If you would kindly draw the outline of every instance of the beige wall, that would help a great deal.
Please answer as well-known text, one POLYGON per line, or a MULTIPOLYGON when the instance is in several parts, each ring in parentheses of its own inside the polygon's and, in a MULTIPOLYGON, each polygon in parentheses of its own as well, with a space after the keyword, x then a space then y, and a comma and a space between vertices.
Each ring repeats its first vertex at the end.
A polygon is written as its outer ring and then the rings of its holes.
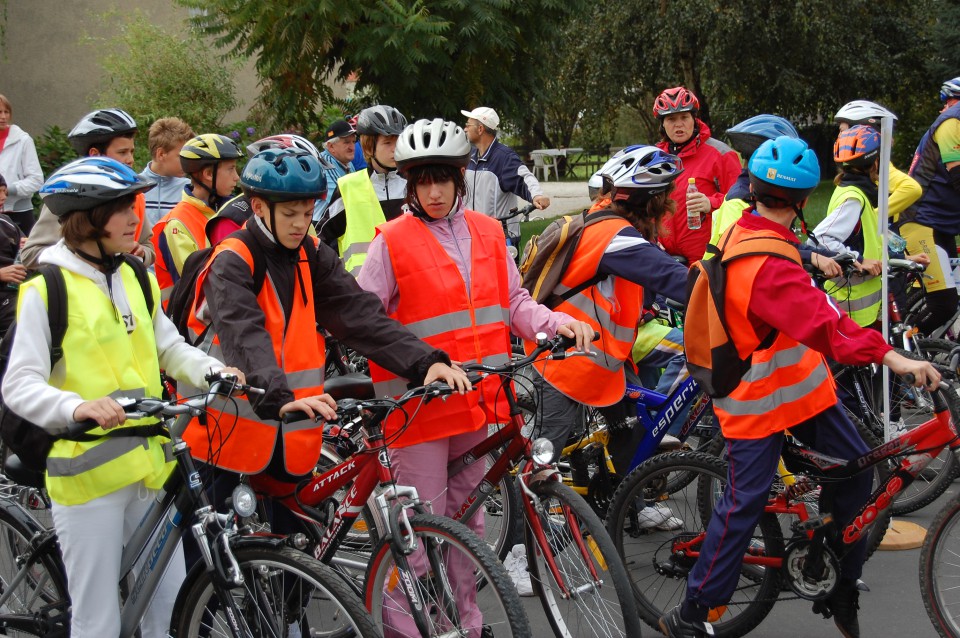
MULTIPOLYGON (((6 47, 0 57, 0 92, 10 99, 14 108, 14 122, 34 136, 41 134, 47 126, 57 125, 68 131, 84 113, 90 112, 103 75, 94 44, 81 42, 85 36, 100 38, 110 37, 113 22, 103 19, 104 14, 123 7, 125 11, 139 10, 154 23, 172 30, 183 29, 187 11, 170 0, 7 0, 6 47)), ((243 119, 258 91, 256 77, 251 64, 247 64, 236 76, 237 94, 242 102, 240 107, 226 118, 226 122, 243 119)))

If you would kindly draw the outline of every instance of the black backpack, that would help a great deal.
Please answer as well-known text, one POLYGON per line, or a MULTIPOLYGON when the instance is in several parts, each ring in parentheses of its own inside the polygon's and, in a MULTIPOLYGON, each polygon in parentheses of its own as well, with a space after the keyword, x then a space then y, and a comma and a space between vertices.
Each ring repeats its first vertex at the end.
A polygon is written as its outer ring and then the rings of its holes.
MULTIPOLYGON (((189 333, 188 323, 195 299, 196 285, 198 278, 206 266, 213 252, 216 247, 207 247, 198 250, 188 256, 184 263, 180 277, 174 285, 165 312, 187 342, 196 345, 201 342, 206 334, 206 329, 197 339, 192 339, 189 333)), ((266 267, 259 250, 254 247, 254 240, 247 231, 241 230, 233 234, 249 248, 254 261, 254 268, 253 277, 257 294, 261 290, 266 276, 266 267)))
MULTIPOLYGON (((8 451, 17 454, 25 467, 38 471, 45 471, 47 457, 53 444, 58 438, 40 427, 24 419, 9 409, 0 394, 0 438, 8 451)), ((51 264, 42 264, 35 275, 44 277, 47 290, 48 315, 51 334, 51 369, 63 356, 62 344, 67 328, 68 307, 65 280, 59 267, 51 264)), ((125 262, 133 268, 151 316, 154 308, 153 292, 147 270, 142 261, 129 255, 124 255, 125 262)), ((16 332, 16 322, 14 322, 0 343, 0 379, 5 373, 16 332)), ((92 441, 98 438, 94 436, 80 435, 71 439, 92 441)), ((117 431, 117 435, 134 435, 121 429, 117 431)))

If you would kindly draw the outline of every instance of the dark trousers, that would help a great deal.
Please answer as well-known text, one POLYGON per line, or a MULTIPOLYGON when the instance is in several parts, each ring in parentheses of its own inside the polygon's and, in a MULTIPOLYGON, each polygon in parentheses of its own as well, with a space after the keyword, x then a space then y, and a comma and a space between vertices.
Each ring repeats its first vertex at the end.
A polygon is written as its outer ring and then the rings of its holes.
MULTIPOLYGON (((718 502, 708 525, 700 556, 687 580, 687 600, 706 609, 729 602, 739 580, 742 560, 770 494, 770 489, 778 464, 783 442, 783 433, 760 439, 727 439, 728 473, 726 489, 718 502)), ((867 452, 868 448, 838 404, 804 423, 790 428, 792 435, 818 452, 843 459, 853 459, 867 452)), ((872 484, 872 472, 866 471, 844 482, 833 494, 833 513, 840 527, 849 522, 869 498, 872 484)), ((864 538, 841 559, 842 578, 855 579, 860 577, 866 554, 864 538)))

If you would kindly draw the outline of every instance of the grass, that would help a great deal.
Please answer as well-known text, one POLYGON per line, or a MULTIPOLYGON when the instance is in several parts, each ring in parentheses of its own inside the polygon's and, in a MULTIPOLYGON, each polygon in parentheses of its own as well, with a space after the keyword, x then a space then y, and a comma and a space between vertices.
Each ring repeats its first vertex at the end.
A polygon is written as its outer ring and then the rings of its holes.
MULTIPOLYGON (((832 180, 823 180, 811 195, 804 213, 808 228, 812 230, 826 215, 829 201, 835 187, 832 180)), ((528 222, 521 223, 521 248, 526 245, 531 236, 541 233, 552 220, 545 219, 543 220, 532 220, 528 222)))

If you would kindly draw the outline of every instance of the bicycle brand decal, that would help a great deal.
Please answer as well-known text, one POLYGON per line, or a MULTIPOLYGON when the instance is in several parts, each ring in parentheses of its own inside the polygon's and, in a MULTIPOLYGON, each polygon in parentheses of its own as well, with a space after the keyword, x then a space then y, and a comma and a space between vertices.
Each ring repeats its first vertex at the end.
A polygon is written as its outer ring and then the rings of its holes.
POLYGON ((190 489, 201 489, 202 485, 198 472, 194 472, 190 474, 188 481, 190 489))
POLYGON ((875 502, 869 502, 865 508, 843 532, 844 543, 851 544, 857 541, 863 533, 878 517, 884 511, 888 508, 903 486, 903 481, 900 476, 894 475, 890 479, 881 494, 876 498, 875 502))
POLYGON ((856 460, 858 467, 863 468, 877 460, 902 452, 910 452, 915 449, 915 445, 911 445, 907 447, 903 447, 903 442, 899 439, 894 439, 869 452, 856 460))
MULTIPOLYGON (((327 485, 354 468, 357 462, 356 460, 351 460, 349 463, 333 471, 314 484, 312 492, 316 492, 327 485)), ((381 464, 383 463, 381 459, 381 464)))
POLYGON ((678 412, 682 409, 691 393, 700 391, 696 383, 691 383, 686 386, 681 394, 676 397, 658 420, 657 425, 652 434, 656 437, 666 427, 671 424, 678 412))
POLYGON ((390 468, 390 463, 388 455, 386 449, 381 449, 378 455, 378 460, 381 465, 386 468, 390 468))

